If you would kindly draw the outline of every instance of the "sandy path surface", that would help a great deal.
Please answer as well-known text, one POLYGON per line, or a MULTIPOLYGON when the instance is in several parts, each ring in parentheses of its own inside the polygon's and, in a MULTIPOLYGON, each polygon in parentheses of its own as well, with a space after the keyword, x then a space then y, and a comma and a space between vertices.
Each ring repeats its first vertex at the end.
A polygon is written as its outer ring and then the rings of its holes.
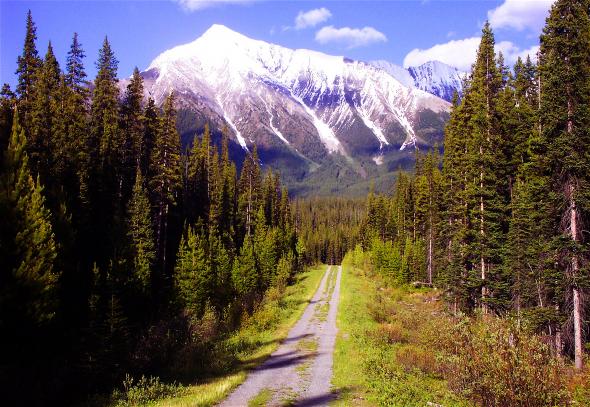
POLYGON ((299 406, 326 406, 335 396, 330 390, 331 384, 334 346, 337 332, 336 317, 340 290, 341 266, 328 266, 318 289, 301 317, 291 330, 286 338, 275 352, 262 364, 250 372, 245 382, 241 385, 223 402, 218 406, 223 407, 247 406, 249 401, 256 398, 268 406, 294 405, 299 406))

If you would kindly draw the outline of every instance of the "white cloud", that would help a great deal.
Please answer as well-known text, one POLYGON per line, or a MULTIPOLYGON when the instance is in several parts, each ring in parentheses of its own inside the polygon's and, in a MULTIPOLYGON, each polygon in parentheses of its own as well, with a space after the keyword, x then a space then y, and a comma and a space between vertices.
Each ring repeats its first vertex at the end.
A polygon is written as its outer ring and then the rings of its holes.
POLYGON ((223 5, 228 4, 239 4, 250 3, 254 0, 172 0, 179 4, 184 10, 189 11, 196 11, 215 6, 223 5))
POLYGON ((513 65, 519 57, 525 61, 528 54, 534 62, 536 61, 537 53, 540 47, 536 45, 524 50, 521 49, 510 41, 502 41, 497 43, 495 47, 496 53, 500 52, 504 55, 505 61, 508 65, 513 65))
POLYGON ((384 34, 371 27, 365 27, 361 29, 348 27, 336 28, 332 26, 327 26, 320 29, 315 36, 315 40, 321 44, 324 44, 332 42, 344 45, 349 49, 369 45, 378 42, 386 42, 387 38, 384 34))
POLYGON ((319 24, 328 20, 332 15, 330 11, 326 8, 322 7, 323 8, 313 9, 306 12, 300 11, 295 19, 295 29, 299 30, 310 27, 313 27, 319 24))
POLYGON ((417 66, 429 61, 439 61, 458 68, 459 69, 468 72, 475 59, 480 40, 479 36, 458 40, 452 40, 446 43, 435 45, 428 49, 414 49, 407 54, 403 63, 404 67, 417 66))
POLYGON ((543 26, 549 10, 554 0, 505 0, 503 4, 492 10, 488 11, 488 18, 491 25, 494 29, 510 28, 522 31, 527 29, 535 32, 539 32, 543 26))
MULTIPOLYGON (((417 66, 429 61, 439 61, 455 67, 463 71, 469 72, 476 58, 477 52, 481 39, 479 36, 458 40, 454 40, 441 44, 437 44, 430 48, 426 49, 414 49, 407 54, 403 63, 404 67, 417 66)), ((538 46, 533 46, 527 49, 522 49, 510 41, 503 41, 496 44, 495 49, 497 54, 500 50, 503 54, 505 59, 505 63, 511 66, 519 56, 524 59, 529 55, 535 60, 538 46)))

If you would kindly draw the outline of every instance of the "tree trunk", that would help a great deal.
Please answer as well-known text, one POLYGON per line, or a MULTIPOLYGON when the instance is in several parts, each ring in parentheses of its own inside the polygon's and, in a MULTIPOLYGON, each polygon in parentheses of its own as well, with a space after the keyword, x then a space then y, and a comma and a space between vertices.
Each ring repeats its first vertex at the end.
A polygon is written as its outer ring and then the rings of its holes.
MULTIPOLYGON (((487 312, 487 307, 485 303, 485 299, 487 294, 486 285, 486 264, 485 259, 483 253, 483 240, 485 235, 484 228, 484 213, 483 188, 483 169, 481 169, 480 172, 480 226, 481 246, 480 249, 481 251, 480 256, 481 278, 482 282, 481 295, 481 305, 482 311, 485 315, 487 312)), ((483 153, 482 147, 480 145, 480 155, 484 154, 483 153)))
MULTIPOLYGON (((573 310, 574 332, 574 346, 575 366, 579 371, 583 366, 582 332, 581 304, 580 291, 576 284, 575 280, 579 272, 579 260, 577 254, 573 253, 571 262, 572 278, 574 279, 574 283, 572 287, 573 297, 573 310)), ((579 239, 578 226, 578 211, 575 199, 575 189, 574 182, 570 181, 568 186, 570 198, 570 234, 573 241, 577 243, 579 239)))

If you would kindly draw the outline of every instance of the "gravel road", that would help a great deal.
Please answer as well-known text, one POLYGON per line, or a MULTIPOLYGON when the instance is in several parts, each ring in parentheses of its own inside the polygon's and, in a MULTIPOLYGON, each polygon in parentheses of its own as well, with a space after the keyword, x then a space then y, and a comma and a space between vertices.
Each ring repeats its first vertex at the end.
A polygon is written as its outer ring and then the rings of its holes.
POLYGON ((218 406, 223 407, 247 406, 249 401, 256 398, 269 406, 293 405, 300 406, 325 406, 335 397, 330 388, 331 384, 334 346, 337 332, 336 319, 340 288, 342 266, 328 266, 318 289, 301 317, 275 352, 262 364, 250 372, 245 382, 241 385, 223 402, 218 406))

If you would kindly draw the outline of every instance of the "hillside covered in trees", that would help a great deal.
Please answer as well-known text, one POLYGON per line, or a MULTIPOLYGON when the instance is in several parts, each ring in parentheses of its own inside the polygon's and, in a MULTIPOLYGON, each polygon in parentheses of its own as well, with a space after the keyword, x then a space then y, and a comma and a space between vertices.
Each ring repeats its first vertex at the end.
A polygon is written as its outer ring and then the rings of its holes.
POLYGON ((74 400, 92 392, 107 391, 127 373, 172 376, 183 357, 199 344, 194 334, 204 314, 215 316, 221 326, 219 336, 237 327, 244 312, 251 312, 270 286, 284 287, 301 264, 289 198, 276 173, 263 173, 255 149, 246 158, 240 170, 229 160, 227 135, 214 142, 207 128, 188 149, 182 149, 176 127, 175 100, 171 93, 161 109, 151 99, 143 101, 142 79, 136 71, 123 95, 117 85, 117 60, 106 37, 97 59, 98 74, 91 85, 84 71, 85 53, 75 33, 64 69, 60 69, 50 43, 42 59, 37 49, 35 24, 29 11, 23 52, 18 61, 18 85, 14 93, 4 85, 0 106, 0 220, 0 328, 2 332, 0 381, 21 404, 74 400))
MULTIPOLYGON (((281 317, 293 324, 307 306, 322 278, 320 267, 304 274, 309 265, 344 263, 344 271, 325 272, 326 294, 333 295, 343 275, 343 308, 339 309, 339 330, 352 329, 337 337, 334 378, 345 384, 343 400, 358 400, 356 391, 371 393, 380 405, 434 400, 428 390, 436 387, 452 405, 568 405, 590 399, 584 362, 590 345, 590 257, 588 229, 590 222, 590 1, 558 0, 552 7, 540 40, 540 51, 507 67, 488 22, 484 25, 475 63, 464 83, 462 96, 455 95, 443 147, 416 153, 413 173, 400 171, 388 194, 374 193, 376 179, 366 200, 332 196, 291 199, 278 174, 262 165, 255 145, 240 163, 233 161, 227 129, 217 136, 205 125, 202 134, 179 134, 178 129, 190 129, 192 117, 179 109, 172 92, 161 106, 144 96, 143 79, 137 69, 122 92, 117 77, 118 61, 106 37, 97 58, 97 75, 91 82, 85 72, 86 57, 77 34, 73 38, 65 67, 60 67, 50 42, 43 58, 37 49, 36 26, 29 11, 23 50, 17 62, 18 85, 14 91, 4 84, 0 97, 0 363, 0 382, 8 405, 114 405, 136 390, 160 392, 149 401, 176 394, 185 384, 198 386, 222 375, 236 388, 246 371, 262 362, 258 347, 273 347, 282 335, 265 336, 281 317), (254 357, 241 378, 232 369, 245 349, 254 357)), ((315 353, 309 342, 306 358, 315 353)))
POLYGON ((557 355, 567 355, 574 359, 576 368, 581 370, 588 337, 588 258, 588 224, 590 212, 590 33, 589 3, 585 1, 557 1, 553 7, 543 32, 537 65, 530 57, 518 60, 512 69, 506 66, 501 53, 495 53, 494 36, 488 23, 484 27, 476 61, 466 82, 464 98, 454 100, 450 121, 446 127, 443 157, 434 152, 419 154, 414 175, 400 174, 392 196, 368 195, 367 214, 361 238, 364 248, 370 250, 375 268, 393 284, 419 283, 441 287, 452 311, 502 316, 514 319, 529 332, 541 335, 557 355))

